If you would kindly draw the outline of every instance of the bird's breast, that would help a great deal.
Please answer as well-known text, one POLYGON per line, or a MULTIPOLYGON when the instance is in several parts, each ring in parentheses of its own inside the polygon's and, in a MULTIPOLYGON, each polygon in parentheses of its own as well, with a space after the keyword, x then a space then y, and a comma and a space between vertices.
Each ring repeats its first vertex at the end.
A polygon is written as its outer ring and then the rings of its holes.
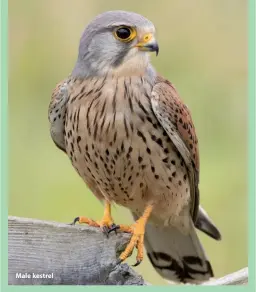
POLYGON ((73 131, 79 132, 81 131, 86 132, 87 139, 91 139, 98 143, 111 146, 118 143, 122 140, 131 139, 137 131, 137 129, 142 129, 148 123, 155 127, 158 123, 154 115, 152 110, 150 98, 152 86, 141 77, 127 77, 125 78, 111 79, 87 82, 80 86, 80 90, 76 89, 70 98, 67 115, 67 121, 76 125, 73 131))
POLYGON ((161 126, 152 111, 150 98, 152 86, 143 79, 139 78, 120 78, 116 80, 98 81, 92 87, 92 83, 82 85, 80 91, 84 91, 82 95, 76 92, 71 95, 68 106, 65 129, 66 149, 74 167, 87 184, 91 185, 100 190, 104 197, 138 212, 143 211, 147 202, 158 196, 163 206, 169 203, 162 194, 170 191, 173 184, 179 188, 179 176, 176 172, 176 168, 181 168, 185 165, 180 165, 179 158, 170 139, 161 126))

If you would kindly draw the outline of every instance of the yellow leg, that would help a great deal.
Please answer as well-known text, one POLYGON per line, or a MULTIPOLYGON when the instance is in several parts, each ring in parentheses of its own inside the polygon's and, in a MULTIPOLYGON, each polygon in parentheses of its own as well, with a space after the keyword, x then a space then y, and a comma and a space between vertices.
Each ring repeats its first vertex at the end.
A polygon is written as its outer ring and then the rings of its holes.
POLYGON ((102 220, 96 221, 95 221, 83 216, 78 217, 74 219, 73 224, 77 223, 76 222, 88 224, 89 226, 98 227, 102 228, 103 232, 107 234, 110 229, 113 230, 117 229, 116 226, 113 221, 111 214, 111 205, 109 202, 105 202, 104 213, 102 220))
POLYGON ((145 229, 146 224, 148 220, 153 209, 153 205, 150 205, 145 208, 143 215, 132 225, 131 226, 119 225, 120 227, 119 229, 124 232, 128 232, 133 234, 130 241, 125 250, 120 256, 119 258, 122 262, 123 261, 129 257, 135 247, 137 248, 137 252, 136 263, 134 266, 138 265, 142 262, 143 258, 144 239, 145 229))
POLYGON ((111 214, 111 204, 108 202, 106 202, 105 205, 104 212, 102 220, 98 221, 96 221, 99 226, 102 227, 106 227, 111 228, 114 223, 113 224, 113 220, 111 214))

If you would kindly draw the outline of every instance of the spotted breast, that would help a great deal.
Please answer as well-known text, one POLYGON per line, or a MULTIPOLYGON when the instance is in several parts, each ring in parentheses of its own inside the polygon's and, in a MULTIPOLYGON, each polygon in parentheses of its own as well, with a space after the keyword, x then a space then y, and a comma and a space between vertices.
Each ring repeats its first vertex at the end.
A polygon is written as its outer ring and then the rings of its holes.
POLYGON ((137 214, 141 214, 150 201, 154 202, 155 207, 150 220, 163 221, 167 224, 171 220, 175 220, 182 210, 189 203, 189 185, 187 171, 183 160, 168 136, 157 120, 152 110, 150 99, 152 84, 142 77, 123 77, 118 79, 108 78, 81 80, 75 80, 70 89, 70 97, 68 102, 65 129, 65 136, 66 150, 75 168, 87 184, 95 184, 106 199, 127 207, 137 214))

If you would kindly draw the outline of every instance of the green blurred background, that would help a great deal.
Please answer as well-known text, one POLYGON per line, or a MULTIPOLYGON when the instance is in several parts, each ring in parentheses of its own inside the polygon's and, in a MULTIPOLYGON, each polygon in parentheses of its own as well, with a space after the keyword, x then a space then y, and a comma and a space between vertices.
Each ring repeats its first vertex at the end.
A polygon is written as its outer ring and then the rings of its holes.
MULTIPOLYGON (((102 206, 90 192, 72 167, 67 157, 55 147, 50 137, 47 113, 51 93, 57 83, 70 73, 76 60, 79 40, 84 27, 97 14, 107 10, 123 9, 140 13, 152 20, 156 26, 160 52, 158 57, 152 57, 152 61, 158 71, 175 84, 182 98, 191 110, 199 139, 201 166, 200 186, 201 202, 219 227, 223 235, 222 242, 216 242, 200 233, 203 244, 212 263, 217 278, 247 265, 247 98, 247 6, 245 0, 181 0, 177 1, 165 0, 154 1, 80 0, 73 1, 65 0, 24 1, 9 0, 9 126, 10 132, 9 155, 10 161, 9 214, 12 215, 67 222, 79 215, 85 215, 97 219, 101 218, 103 210, 102 206)), ((146 259, 137 269, 151 284, 165 284, 146 259)), ((118 207, 113 210, 116 223, 131 223, 131 216, 127 210, 118 207)))

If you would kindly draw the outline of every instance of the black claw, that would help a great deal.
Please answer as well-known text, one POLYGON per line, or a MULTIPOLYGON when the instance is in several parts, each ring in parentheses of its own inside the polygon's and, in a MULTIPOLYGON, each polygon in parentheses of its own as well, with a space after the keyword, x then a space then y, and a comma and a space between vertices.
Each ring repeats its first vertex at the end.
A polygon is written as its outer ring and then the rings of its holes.
POLYGON ((73 221, 73 222, 69 224, 71 225, 75 225, 76 222, 79 222, 80 217, 76 217, 73 221))
POLYGON ((119 258, 116 263, 118 265, 122 263, 122 260, 119 258))
POLYGON ((142 262, 141 260, 137 260, 137 262, 133 265, 131 266, 135 267, 139 265, 140 265, 141 261, 142 262))
POLYGON ((109 236, 109 228, 107 226, 103 226, 102 229, 103 233, 107 236, 108 239, 109 236))
POLYGON ((120 227, 119 225, 113 224, 112 225, 110 229, 109 227, 108 233, 112 233, 110 232, 115 231, 115 234, 117 234, 117 229, 121 228, 120 227))

